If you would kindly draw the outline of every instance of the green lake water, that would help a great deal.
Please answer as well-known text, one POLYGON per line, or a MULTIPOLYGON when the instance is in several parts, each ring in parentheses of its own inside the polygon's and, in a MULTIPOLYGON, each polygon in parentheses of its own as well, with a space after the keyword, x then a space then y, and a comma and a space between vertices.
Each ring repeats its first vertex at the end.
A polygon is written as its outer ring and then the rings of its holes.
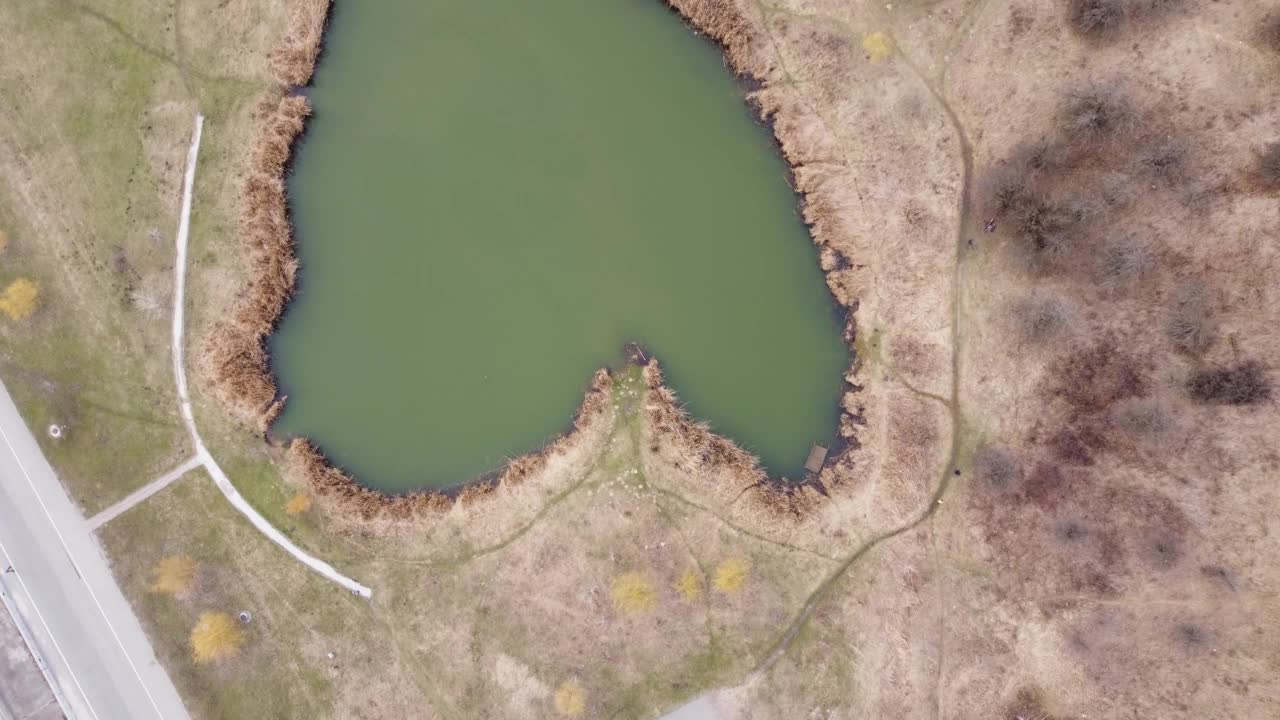
POLYGON ((302 268, 298 293, 271 342, 274 372, 289 401, 273 432, 310 437, 337 464, 370 486, 390 491, 461 484, 565 431, 595 369, 623 364, 623 344, 636 341, 660 358, 670 384, 698 417, 760 456, 772 475, 799 478, 809 446, 834 438, 842 374, 850 359, 816 257, 769 133, 753 121, 742 90, 723 64, 718 49, 686 28, 659 0, 546 0, 537 3, 464 0, 337 2, 311 95, 315 111, 288 182, 302 268))

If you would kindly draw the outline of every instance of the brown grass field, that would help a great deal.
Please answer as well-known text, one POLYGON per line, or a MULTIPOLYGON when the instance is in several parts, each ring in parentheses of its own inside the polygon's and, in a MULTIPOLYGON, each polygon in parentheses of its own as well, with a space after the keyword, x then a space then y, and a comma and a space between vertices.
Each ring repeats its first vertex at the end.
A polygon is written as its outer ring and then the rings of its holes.
POLYGON ((242 0, 0 3, 0 18, 16 40, 0 47, 0 90, 25 102, 0 106, 1 282, 29 276, 40 284, 41 307, 24 323, 0 323, 0 372, 32 424, 72 416, 68 442, 46 449, 76 497, 90 508, 108 504, 174 463, 185 449, 170 387, 164 321, 150 316, 137 291, 166 294, 182 156, 196 106, 210 117, 197 185, 191 271, 191 347, 205 351, 193 390, 205 439, 247 498, 292 538, 376 590, 371 604, 352 599, 259 538, 198 471, 105 527, 101 538, 162 659, 196 717, 648 718, 708 690, 727 718, 1264 718, 1280 707, 1279 601, 1276 375, 1280 93, 1276 11, 1241 0, 906 0, 890 4, 843 0, 671 0, 686 21, 724 46, 729 67, 753 80, 750 100, 771 123, 794 177, 834 299, 854 311, 846 339, 857 349, 841 432, 851 442, 814 481, 788 489, 768 483, 752 458, 684 413, 655 364, 597 376, 572 434, 455 501, 431 494, 396 501, 364 492, 303 443, 280 449, 261 440, 277 399, 261 345, 290 294, 295 269, 280 174, 308 108, 286 90, 311 76, 327 2, 242 0), (240 653, 216 663, 194 663, 189 638, 202 613, 253 611, 240 653), (190 558, 197 569, 182 594, 151 591, 165 558, 190 558))

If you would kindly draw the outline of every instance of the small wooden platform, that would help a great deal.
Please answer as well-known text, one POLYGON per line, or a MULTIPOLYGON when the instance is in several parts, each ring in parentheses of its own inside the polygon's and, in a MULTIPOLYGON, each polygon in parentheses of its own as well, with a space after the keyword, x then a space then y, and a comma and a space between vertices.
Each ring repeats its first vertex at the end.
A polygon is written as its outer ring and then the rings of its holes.
POLYGON ((808 473, 818 474, 823 469, 828 452, 827 447, 815 443, 810 450, 804 466, 808 473))

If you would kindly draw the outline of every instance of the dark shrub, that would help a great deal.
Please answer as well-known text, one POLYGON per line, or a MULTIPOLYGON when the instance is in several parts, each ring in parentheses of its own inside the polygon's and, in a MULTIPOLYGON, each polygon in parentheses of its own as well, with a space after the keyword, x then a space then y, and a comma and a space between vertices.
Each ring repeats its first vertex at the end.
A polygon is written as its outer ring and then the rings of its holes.
POLYGON ((1173 304, 1165 330, 1166 334, 1178 350, 1193 354, 1199 354, 1210 346, 1214 338, 1214 328, 1211 318, 1211 312, 1207 289, 1199 282, 1191 282, 1176 288, 1171 298, 1173 304))
POLYGON ((1280 53, 1280 13, 1273 13, 1263 20, 1260 27, 1259 35, 1259 39, 1266 48, 1276 52, 1280 53))
POLYGON ((1160 13, 1173 11, 1183 4, 1184 0, 1142 0, 1140 7, 1139 5, 1140 10, 1154 15, 1160 13))
POLYGON ((1054 533, 1059 540, 1065 542, 1078 542, 1086 539, 1089 535, 1089 529, 1077 520, 1067 520, 1058 524, 1055 528, 1054 533))
POLYGON ((1065 138, 1073 142, 1084 142, 1096 140, 1101 136, 1127 130, 1133 125, 1133 119, 1127 106, 1114 90, 1100 87, 1094 87, 1069 95, 1060 113, 1059 124, 1065 138))
POLYGON ((1209 403, 1239 405, 1259 403, 1270 398, 1271 387, 1258 364, 1254 362, 1247 362, 1233 367, 1209 369, 1196 372, 1187 380, 1187 389, 1193 398, 1202 403, 1209 403))
POLYGON ((1177 564, 1183 555, 1182 544, 1178 538, 1171 536, 1160 536, 1152 541, 1148 549, 1148 555, 1155 566, 1162 569, 1168 569, 1177 564))
POLYGON ((1176 630, 1176 638, 1183 644, 1189 647, 1201 646, 1207 642, 1207 634, 1200 626, 1188 623, 1184 623, 1179 625, 1176 630))
POLYGON ((1004 492, 1015 490, 1021 475, 1021 470, 1017 461, 1006 451, 1000 448, 989 446, 984 446, 976 452, 973 461, 973 469, 976 476, 997 491, 1004 492))
POLYGON ((1139 156, 1140 162, 1145 170, 1157 179, 1170 183, 1175 183, 1182 177, 1187 153, 1185 147, 1179 143, 1167 141, 1154 145, 1143 150, 1139 156))
POLYGON ((1013 307, 1013 315, 1018 333, 1027 341, 1043 341, 1056 335, 1068 325, 1068 312, 1062 302, 1054 298, 1035 298, 1021 301, 1013 307))
POLYGON ((1101 257, 1101 270, 1104 280, 1109 283, 1118 283, 1134 279, 1149 269, 1152 261, 1149 252, 1143 244, 1132 238, 1123 238, 1107 243, 1101 257))
POLYGON ((1074 230, 1087 216, 1086 209, 1081 205, 1060 202, 1043 196, 1023 195, 1011 211, 1013 225, 1020 237, 1038 260, 1052 260, 1059 259, 1069 254, 1073 247, 1074 230))
POLYGON ((1259 160, 1258 172, 1260 181, 1264 187, 1274 190, 1280 190, 1280 142, 1275 142, 1268 146, 1264 151, 1259 160))
POLYGON ((1211 323, 1204 313, 1191 308, 1177 310, 1170 319, 1166 327, 1166 334, 1177 348, 1185 352, 1196 354, 1203 352, 1212 343, 1213 335, 1211 323))
POLYGON ((1134 398, 1119 403, 1112 412, 1112 424, 1122 430, 1135 435, 1148 436, 1160 435, 1168 430, 1171 424, 1169 414, 1164 406, 1154 400, 1134 398))
POLYGON ((1013 212, 1025 202, 1027 195, 1027 179, 1019 173, 1007 171, 997 176, 991 186, 992 203, 997 213, 1013 212))
POLYGON ((1068 21, 1071 28, 1082 36, 1099 38, 1112 35, 1122 26, 1126 18, 1126 6, 1124 0, 1068 0, 1068 21))

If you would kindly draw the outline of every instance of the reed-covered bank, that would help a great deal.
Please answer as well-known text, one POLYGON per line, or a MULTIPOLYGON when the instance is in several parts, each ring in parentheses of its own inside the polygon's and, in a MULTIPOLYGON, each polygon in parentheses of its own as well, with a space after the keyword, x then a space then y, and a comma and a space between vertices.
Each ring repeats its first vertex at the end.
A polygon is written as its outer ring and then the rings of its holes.
POLYGON ((295 287, 298 264, 294 251, 285 182, 294 143, 304 129, 304 120, 312 112, 308 99, 291 91, 308 83, 314 70, 330 8, 330 0, 292 0, 284 38, 271 54, 270 66, 277 84, 258 102, 256 138, 248 162, 238 204, 237 240, 249 273, 229 317, 218 324, 207 339, 201 356, 202 376, 235 417, 263 433, 282 409, 284 398, 278 398, 265 343, 280 318, 295 287))
MULTIPOLYGON (((232 316, 215 329, 203 352, 204 375, 220 400, 241 420, 264 433, 283 408, 265 346, 293 293, 298 269, 285 185, 292 149, 311 110, 307 99, 293 91, 309 82, 320 50, 330 0, 296 0, 291 11, 288 33, 272 55, 272 67, 279 85, 260 105, 258 133, 241 191, 238 237, 250 273, 232 316)), ((292 442, 288 452, 288 468, 343 527, 370 530, 405 524, 449 509, 455 502, 468 503, 496 495, 499 488, 535 476, 549 457, 567 448, 580 428, 593 421, 607 404, 610 377, 603 369, 596 374, 569 432, 539 450, 511 461, 496 475, 449 495, 435 490, 393 495, 364 486, 332 465, 315 444, 303 437, 292 442)), ((644 375, 648 388, 647 413, 654 430, 700 468, 725 481, 726 492, 748 486, 751 498, 771 515, 802 517, 823 497, 811 485, 797 486, 770 480, 755 456, 691 418, 664 382, 656 362, 650 362, 644 375)), ((676 1, 669 3, 694 29, 720 43, 731 68, 755 87, 765 87, 771 72, 761 39, 731 1, 676 1)), ((805 186, 798 171, 796 188, 834 298, 846 311, 845 341, 852 347, 854 298, 830 273, 848 265, 844 255, 828 247, 824 207, 840 204, 838 189, 805 186)), ((756 91, 749 99, 776 136, 784 158, 795 173, 804 154, 795 151, 784 109, 771 105, 756 91)), ((851 385, 840 402, 839 439, 846 449, 856 449, 861 425, 851 385)), ((825 491, 839 486, 854 462, 850 452, 836 452, 819 479, 825 491)))
POLYGON ((538 450, 510 460, 495 477, 465 486, 451 494, 435 490, 425 490, 402 494, 390 494, 364 486, 331 464, 316 446, 305 438, 293 439, 287 453, 287 472, 306 487, 326 512, 340 527, 363 532, 395 529, 416 524, 427 518, 450 510, 455 503, 467 505, 495 496, 497 489, 519 485, 534 476, 545 467, 550 458, 567 450, 586 426, 597 421, 608 406, 613 381, 609 373, 602 369, 595 374, 569 430, 538 450))
POLYGON ((292 95, 264 100, 260 109, 261 124, 241 194, 238 228, 239 245, 249 268, 249 277, 229 318, 218 325, 204 348, 204 372, 219 396, 238 418, 264 432, 282 407, 271 372, 265 342, 280 317, 295 286, 298 263, 294 255, 284 179, 293 142, 302 131, 304 118, 311 112, 308 101, 300 95, 292 95))

